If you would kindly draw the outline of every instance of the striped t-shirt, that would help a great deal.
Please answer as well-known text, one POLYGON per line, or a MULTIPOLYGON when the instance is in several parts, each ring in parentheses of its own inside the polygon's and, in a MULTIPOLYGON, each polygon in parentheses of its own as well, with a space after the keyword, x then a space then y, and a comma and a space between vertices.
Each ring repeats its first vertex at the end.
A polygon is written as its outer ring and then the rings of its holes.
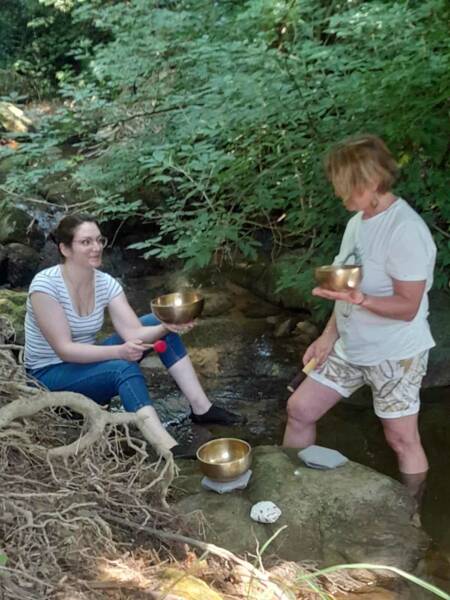
POLYGON ((108 306, 112 299, 123 291, 122 286, 111 276, 101 271, 95 270, 95 305, 93 311, 88 316, 79 316, 74 308, 62 274, 61 265, 57 265, 46 269, 36 274, 31 283, 29 289, 26 307, 25 326, 25 344, 24 361, 26 369, 36 369, 63 362, 55 352, 41 332, 34 314, 30 298, 33 292, 43 292, 56 300, 63 308, 69 325, 72 341, 78 343, 94 344, 98 333, 103 325, 104 315, 104 309, 108 306))

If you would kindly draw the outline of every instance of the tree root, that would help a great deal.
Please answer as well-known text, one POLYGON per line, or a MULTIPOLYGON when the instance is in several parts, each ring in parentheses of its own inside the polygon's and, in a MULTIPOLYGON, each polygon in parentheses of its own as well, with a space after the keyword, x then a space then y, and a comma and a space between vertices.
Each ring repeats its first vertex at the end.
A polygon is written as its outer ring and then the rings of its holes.
POLYGON ((285 592, 275 583, 271 581, 269 575, 227 550, 218 546, 189 537, 183 535, 172 533, 149 527, 140 525, 126 520, 121 517, 114 514, 109 515, 110 520, 124 526, 151 534, 163 539, 184 543, 198 548, 208 553, 211 553, 221 558, 235 563, 242 567, 248 574, 250 579, 255 578, 270 593, 273 600, 291 600, 292 597, 285 592))

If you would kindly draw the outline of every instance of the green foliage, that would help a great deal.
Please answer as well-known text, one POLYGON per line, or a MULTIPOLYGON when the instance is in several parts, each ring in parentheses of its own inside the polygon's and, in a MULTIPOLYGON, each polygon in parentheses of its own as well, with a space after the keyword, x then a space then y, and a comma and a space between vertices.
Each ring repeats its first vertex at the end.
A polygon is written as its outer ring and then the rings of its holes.
POLYGON ((91 195, 93 207, 104 219, 133 217, 158 224, 159 234, 136 245, 148 255, 183 257, 189 265, 204 266, 218 253, 226 259, 254 259, 263 249, 254 233, 266 229, 272 237, 271 256, 293 249, 303 258, 286 264, 279 285, 306 288, 311 285, 311 268, 333 259, 348 215, 334 197, 323 175, 322 158, 329 145, 347 135, 366 130, 383 136, 402 164, 402 176, 396 191, 407 198, 429 223, 439 248, 436 285, 446 286, 450 264, 449 227, 450 216, 446 180, 449 158, 450 127, 448 118, 450 79, 448 21, 450 9, 446 0, 425 0, 421 2, 364 1, 337 3, 326 0, 252 0, 214 3, 204 0, 105 2, 76 1, 66 15, 78 37, 73 38, 71 56, 81 70, 64 69, 59 89, 65 105, 22 151, 23 167, 7 183, 12 190, 34 188, 50 173, 65 172, 85 195, 91 195), (55 153, 62 144, 76 141, 77 155, 55 161, 55 153), (79 34, 92 26, 96 35, 79 34))
POLYGON ((82 28, 76 26, 71 19, 71 13, 75 6, 84 0, 2 0, 2 9, 0 13, 0 68, 4 68, 28 80, 29 96, 51 95, 60 80, 65 79, 66 71, 79 70, 81 64, 76 55, 76 50, 85 38, 100 39, 95 29, 88 23, 82 28))

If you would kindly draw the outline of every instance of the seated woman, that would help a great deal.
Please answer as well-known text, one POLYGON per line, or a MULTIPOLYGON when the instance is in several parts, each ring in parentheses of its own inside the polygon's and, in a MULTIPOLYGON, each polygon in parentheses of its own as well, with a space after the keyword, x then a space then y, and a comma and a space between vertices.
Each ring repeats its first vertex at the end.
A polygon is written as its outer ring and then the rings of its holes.
POLYGON ((153 342, 162 339, 167 343, 167 349, 159 355, 163 363, 191 405, 191 419, 196 423, 232 424, 238 421, 239 417, 223 408, 211 404, 200 384, 184 346, 178 334, 191 328, 193 323, 183 326, 162 324, 152 313, 139 319, 130 306, 119 282, 109 275, 99 270, 106 241, 94 219, 85 215, 71 215, 63 218, 54 232, 54 238, 62 258, 62 263, 39 272, 30 284, 25 321, 25 366, 28 374, 52 391, 69 391, 81 393, 102 405, 108 404, 113 396, 119 395, 125 411, 136 412, 141 418, 141 430, 152 443, 165 449, 170 449, 175 456, 193 454, 193 449, 184 448, 165 430, 152 404, 142 372, 138 363, 153 342), (96 336, 102 326, 106 306, 117 334, 100 344, 96 344, 96 336))

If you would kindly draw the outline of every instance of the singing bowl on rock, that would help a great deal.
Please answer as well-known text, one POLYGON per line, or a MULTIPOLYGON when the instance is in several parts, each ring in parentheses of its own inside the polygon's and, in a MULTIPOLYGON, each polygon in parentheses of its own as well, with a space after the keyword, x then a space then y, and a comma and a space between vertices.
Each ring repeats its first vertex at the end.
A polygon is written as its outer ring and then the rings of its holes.
POLYGON ((326 265, 315 269, 315 278, 318 285, 321 288, 336 292, 353 290, 357 288, 361 282, 362 278, 362 267, 357 265, 326 265))
POLYGON ((209 441, 201 446, 197 451, 197 457, 202 473, 211 479, 220 482, 226 482, 237 478, 248 470, 251 464, 251 446, 245 441, 235 438, 222 438, 209 441))
POLYGON ((178 292, 160 296, 151 301, 151 309, 154 315, 161 321, 170 324, 185 324, 197 318, 202 312, 204 304, 204 298, 198 292, 192 291, 186 291, 184 292, 178 292))

